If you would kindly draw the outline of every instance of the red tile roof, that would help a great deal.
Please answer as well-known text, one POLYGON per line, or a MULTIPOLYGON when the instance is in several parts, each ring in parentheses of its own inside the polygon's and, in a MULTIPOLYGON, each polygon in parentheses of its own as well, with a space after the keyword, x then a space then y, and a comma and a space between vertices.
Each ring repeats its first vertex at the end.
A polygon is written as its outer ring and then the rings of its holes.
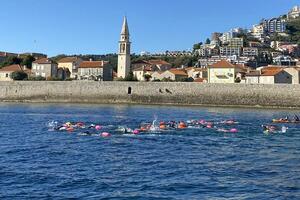
POLYGON ((23 71, 23 70, 20 65, 15 64, 13 65, 6 66, 0 69, 0 72, 12 72, 19 71, 23 71))
POLYGON ((277 68, 279 69, 268 69, 262 70, 261 76, 274 76, 283 71, 283 69, 281 68, 277 68))
POLYGON ((66 57, 61 59, 57 62, 60 63, 65 63, 76 62, 78 59, 78 57, 66 57))
POLYGON ((163 60, 149 60, 148 63, 155 65, 171 65, 171 64, 163 60))
POLYGON ((167 70, 175 75, 187 76, 187 72, 186 74, 185 70, 181 69, 169 69, 171 70, 167 70))
POLYGON ((52 61, 47 58, 43 58, 39 59, 33 62, 33 63, 42 64, 52 64, 52 61))
POLYGON ((84 61, 80 64, 79 68, 102 68, 102 67, 109 62, 106 61, 84 61))
POLYGON ((225 60, 222 60, 208 67, 219 68, 236 68, 234 67, 236 66, 231 63, 225 60))
POLYGON ((152 71, 152 67, 150 66, 149 66, 145 65, 147 66, 142 66, 134 69, 133 71, 152 71))
POLYGON ((247 68, 244 66, 240 64, 233 64, 225 60, 222 60, 210 66, 207 67, 214 68, 238 68, 244 71, 247 71, 247 68))

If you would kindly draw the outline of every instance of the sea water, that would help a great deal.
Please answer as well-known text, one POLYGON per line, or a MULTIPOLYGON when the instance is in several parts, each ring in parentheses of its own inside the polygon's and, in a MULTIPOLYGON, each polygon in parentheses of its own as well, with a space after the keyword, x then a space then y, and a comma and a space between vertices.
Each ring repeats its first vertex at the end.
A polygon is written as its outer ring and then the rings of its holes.
MULTIPOLYGON (((288 124, 286 133, 265 134, 261 128, 261 124, 270 124, 272 119, 292 115, 298 111, 280 110, 186 107, 156 106, 100 105, 82 105, 78 104, 68 105, 40 104, 35 105, 27 104, 0 104, 0 199, 65 199, 69 198, 78 199, 300 199, 300 125, 294 124, 288 124), (214 129, 198 128, 148 133, 136 135, 117 132, 113 127, 124 126, 133 129, 138 128, 142 122, 152 123, 154 119, 167 121, 171 120, 178 121, 195 120, 218 121, 233 119, 240 123, 229 126, 237 129, 238 133, 227 133, 219 132, 214 129), (52 122, 58 122, 63 123, 68 121, 75 122, 95 123, 108 128, 112 136, 105 138, 95 135, 87 136, 72 132, 48 130, 47 123, 52 122)), ((217 125, 221 128, 230 128, 225 125, 217 125)))

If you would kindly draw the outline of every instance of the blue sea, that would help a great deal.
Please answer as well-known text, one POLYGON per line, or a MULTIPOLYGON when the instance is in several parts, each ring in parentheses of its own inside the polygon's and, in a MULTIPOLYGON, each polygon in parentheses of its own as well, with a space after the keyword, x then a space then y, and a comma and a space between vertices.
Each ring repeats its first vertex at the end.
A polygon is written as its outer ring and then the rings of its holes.
POLYGON ((264 133, 261 124, 271 124, 271 120, 300 112, 295 110, 245 109, 227 108, 156 106, 53 104, 0 104, 0 199, 105 199, 210 199, 300 199, 300 124, 285 124, 288 128, 286 133, 264 133), (139 127, 141 123, 147 122, 151 123, 154 119, 168 121, 202 120, 218 122, 229 119, 235 119, 239 123, 233 125, 217 124, 222 129, 236 128, 238 133, 220 132, 215 129, 201 128, 144 133, 136 135, 117 132, 114 127, 125 126, 134 129, 139 127), (48 123, 52 121, 63 122, 83 122, 87 124, 100 124, 110 133, 111 137, 102 137, 96 134, 90 135, 82 135, 79 130, 74 132, 49 130, 48 123))

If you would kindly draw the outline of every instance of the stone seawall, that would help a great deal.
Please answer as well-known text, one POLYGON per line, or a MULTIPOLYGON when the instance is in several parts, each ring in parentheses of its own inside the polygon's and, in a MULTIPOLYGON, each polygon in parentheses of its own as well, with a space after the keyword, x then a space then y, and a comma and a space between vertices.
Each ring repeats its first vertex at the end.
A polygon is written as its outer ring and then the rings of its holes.
POLYGON ((295 107, 300 108, 300 85, 260 85, 238 84, 210 84, 188 83, 176 83, 172 82, 166 83, 154 82, 150 83, 144 82, 79 82, 75 81, 71 82, 33 82, 0 82, 0 101, 5 102, 47 102, 52 103, 56 102, 79 103, 121 103, 144 104, 168 104, 191 105, 238 106, 289 107, 295 107))

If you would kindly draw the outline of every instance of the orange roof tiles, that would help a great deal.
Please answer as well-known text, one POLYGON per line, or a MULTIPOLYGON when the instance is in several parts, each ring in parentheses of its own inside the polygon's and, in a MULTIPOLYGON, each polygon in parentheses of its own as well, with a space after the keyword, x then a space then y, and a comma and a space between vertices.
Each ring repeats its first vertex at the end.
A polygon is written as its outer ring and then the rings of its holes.
POLYGON ((6 66, 0 69, 0 72, 12 72, 19 71, 23 71, 20 65, 15 64, 13 65, 6 66))
POLYGON ((283 71, 283 69, 281 68, 277 69, 268 69, 262 70, 261 76, 274 76, 283 71))
POLYGON ((187 76, 187 74, 184 70, 180 69, 169 69, 171 70, 167 70, 175 75, 187 76))
POLYGON ((106 64, 109 62, 103 61, 83 61, 82 63, 81 61, 79 68, 101 68, 106 64))
POLYGON ((225 60, 222 60, 208 67, 217 68, 237 68, 241 69, 245 71, 247 71, 247 68, 244 66, 240 64, 233 64, 225 60))
POLYGON ((208 67, 221 68, 233 68, 236 66, 234 65, 229 62, 225 60, 222 60, 208 67))
POLYGON ((66 57, 61 59, 57 62, 60 63, 65 63, 74 62, 78 60, 78 58, 76 57, 66 57))
POLYGON ((47 58, 43 58, 39 59, 33 62, 33 63, 42 64, 52 64, 52 61, 47 58))
POLYGON ((148 63, 156 65, 171 65, 171 64, 163 60, 149 60, 148 63))

